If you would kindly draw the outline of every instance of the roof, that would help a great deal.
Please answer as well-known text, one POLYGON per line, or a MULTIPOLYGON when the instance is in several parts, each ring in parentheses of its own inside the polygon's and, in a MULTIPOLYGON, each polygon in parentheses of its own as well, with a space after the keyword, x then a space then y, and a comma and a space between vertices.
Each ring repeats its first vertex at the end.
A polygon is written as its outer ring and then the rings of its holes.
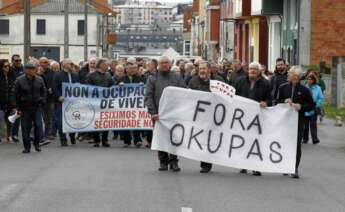
MULTIPOLYGON (((65 4, 65 0, 31 0, 31 12, 35 14, 59 14, 63 13, 65 4)), ((111 13, 116 16, 116 13, 111 9, 109 3, 108 5, 108 0, 89 0, 90 4, 88 13, 96 13, 107 14, 111 13)), ((21 0, 15 0, 15 1, 3 6, 0 9, 0 13, 5 15, 19 13, 23 11, 23 5, 21 0)), ((69 0, 69 13, 84 13, 84 0, 69 0)))
MULTIPOLYGON (((63 13, 64 9, 64 0, 48 0, 47 3, 45 3, 36 7, 32 8, 32 13, 57 13, 63 13)), ((72 13, 84 13, 84 5, 79 1, 81 0, 70 0, 69 3, 69 12, 72 13)), ((95 10, 89 8, 89 13, 95 13, 95 10)))

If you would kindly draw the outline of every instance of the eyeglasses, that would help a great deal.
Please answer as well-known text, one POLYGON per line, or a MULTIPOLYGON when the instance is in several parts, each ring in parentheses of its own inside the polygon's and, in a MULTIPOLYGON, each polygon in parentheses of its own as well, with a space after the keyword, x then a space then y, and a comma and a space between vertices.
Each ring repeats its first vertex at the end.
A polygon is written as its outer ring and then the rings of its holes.
POLYGON ((21 62, 23 60, 19 59, 17 59, 13 61, 17 62, 21 62))
POLYGON ((2 66, 5 68, 9 68, 11 66, 7 65, 2 66))

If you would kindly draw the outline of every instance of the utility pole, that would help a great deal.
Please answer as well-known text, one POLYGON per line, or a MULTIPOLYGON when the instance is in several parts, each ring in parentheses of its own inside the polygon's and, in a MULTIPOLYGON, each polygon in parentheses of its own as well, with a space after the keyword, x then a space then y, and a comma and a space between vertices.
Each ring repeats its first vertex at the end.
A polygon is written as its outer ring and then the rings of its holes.
POLYGON ((23 0, 24 12, 24 62, 27 63, 29 59, 30 54, 31 40, 31 5, 31 0, 23 0))
POLYGON ((97 15, 97 25, 96 23, 97 27, 97 40, 96 53, 97 57, 100 57, 100 52, 101 38, 102 34, 101 36, 101 17, 98 13, 97 15))
POLYGON ((88 4, 89 0, 84 0, 84 61, 87 61, 88 59, 88 4))
POLYGON ((68 58, 69 56, 69 0, 65 0, 64 9, 64 58, 68 58))

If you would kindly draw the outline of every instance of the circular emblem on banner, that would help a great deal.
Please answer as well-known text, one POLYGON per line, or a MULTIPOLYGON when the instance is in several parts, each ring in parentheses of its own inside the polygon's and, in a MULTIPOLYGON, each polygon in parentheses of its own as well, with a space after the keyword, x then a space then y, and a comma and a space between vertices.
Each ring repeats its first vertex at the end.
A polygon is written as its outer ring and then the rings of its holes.
POLYGON ((93 122, 95 115, 95 110, 93 106, 91 104, 81 100, 74 100, 67 105, 64 112, 64 116, 66 124, 70 127, 76 130, 80 130, 86 128, 93 122))

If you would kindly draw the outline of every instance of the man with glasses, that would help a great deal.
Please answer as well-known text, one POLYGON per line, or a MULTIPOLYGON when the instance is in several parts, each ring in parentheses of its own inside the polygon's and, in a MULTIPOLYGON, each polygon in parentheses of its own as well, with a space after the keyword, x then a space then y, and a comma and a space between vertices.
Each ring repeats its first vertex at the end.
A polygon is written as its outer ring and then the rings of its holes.
MULTIPOLYGON (((22 64, 22 60, 19 54, 13 54, 11 60, 12 63, 11 68, 11 72, 13 72, 15 76, 16 79, 24 74, 24 69, 22 64)), ((12 140, 15 142, 19 142, 18 135, 20 123, 20 118, 15 121, 16 122, 12 125, 11 136, 12 140)))
MULTIPOLYGON (((145 105, 147 106, 148 110, 152 117, 152 120, 155 121, 159 120, 158 110, 159 108, 159 102, 162 95, 164 89, 169 86, 185 87, 185 83, 183 79, 177 74, 171 71, 171 60, 167 57, 164 56, 160 58, 158 71, 155 75, 151 75, 148 79, 146 84, 145 105)), ((178 159, 176 155, 168 154, 167 152, 159 151, 158 155, 160 162, 160 166, 159 171, 168 171, 168 166, 170 163, 170 170, 177 172, 181 171, 178 165, 178 159)))

